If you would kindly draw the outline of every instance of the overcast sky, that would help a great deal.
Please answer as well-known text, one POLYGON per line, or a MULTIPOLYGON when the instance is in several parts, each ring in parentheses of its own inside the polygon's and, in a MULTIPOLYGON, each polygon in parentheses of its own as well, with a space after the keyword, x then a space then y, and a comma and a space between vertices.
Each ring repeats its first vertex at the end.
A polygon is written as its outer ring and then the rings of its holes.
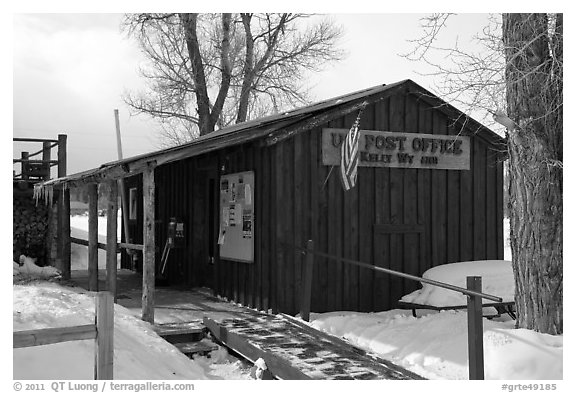
MULTIPOLYGON (((60 133, 68 134, 68 172, 72 173, 96 167, 103 163, 117 159, 113 109, 119 108, 124 158, 158 149, 157 123, 143 115, 131 117, 121 97, 124 91, 142 88, 142 81, 138 73, 139 67, 144 60, 135 42, 120 30, 122 14, 14 14, 13 42, 13 136, 54 138, 60 133)), ((430 89, 433 82, 417 73, 427 71, 423 64, 408 61, 398 55, 407 52, 413 47, 407 40, 417 38, 420 33, 418 14, 371 14, 334 14, 330 16, 336 23, 343 26, 345 33, 339 45, 348 52, 345 60, 326 67, 324 72, 312 75, 308 81, 315 99, 320 100, 381 84, 394 82, 409 78, 430 89)), ((486 24, 486 14, 469 14, 455 17, 449 21, 449 28, 442 37, 448 45, 458 38, 463 44, 486 24)), ((15 155, 20 147, 15 145, 15 155)))

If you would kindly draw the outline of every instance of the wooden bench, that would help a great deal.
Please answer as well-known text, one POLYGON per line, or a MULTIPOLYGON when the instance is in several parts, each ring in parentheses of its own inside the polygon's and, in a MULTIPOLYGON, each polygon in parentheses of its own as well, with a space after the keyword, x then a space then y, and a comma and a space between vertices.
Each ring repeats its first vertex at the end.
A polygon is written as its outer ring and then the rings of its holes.
MULTIPOLYGON (((437 311, 448 310, 453 310, 466 309, 467 307, 466 305, 456 306, 435 306, 408 302, 398 301, 398 307, 404 309, 411 309, 413 317, 417 317, 416 312, 417 309, 433 310, 437 311)), ((486 315, 485 317, 489 319, 496 317, 498 317, 503 314, 508 314, 512 319, 516 320, 515 309, 515 302, 500 302, 498 303, 483 303, 483 308, 490 307, 494 307, 497 313, 496 315, 486 315)))

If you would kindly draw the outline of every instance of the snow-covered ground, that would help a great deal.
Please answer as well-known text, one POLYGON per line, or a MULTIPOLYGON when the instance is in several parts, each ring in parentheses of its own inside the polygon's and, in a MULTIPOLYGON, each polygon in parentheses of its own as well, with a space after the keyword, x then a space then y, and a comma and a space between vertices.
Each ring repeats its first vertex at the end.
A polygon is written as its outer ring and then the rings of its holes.
MULTIPOLYGON (((343 338, 354 344, 430 379, 468 379, 466 311, 420 312, 417 319, 407 310, 393 310, 378 313, 336 312, 312 315, 310 325, 318 329, 343 338)), ((119 379, 250 379, 247 369, 238 361, 228 355, 225 349, 221 349, 210 359, 199 357, 191 361, 156 335, 148 324, 133 316, 128 309, 115 305, 115 377, 119 379)), ((522 380, 563 379, 563 336, 552 336, 523 329, 514 329, 514 322, 508 316, 492 320, 484 320, 484 339, 485 371, 487 379, 522 380)), ((18 330, 86 324, 93 322, 94 302, 92 295, 76 288, 62 287, 54 283, 37 282, 26 285, 13 285, 13 329, 18 330)), ((31 348, 13 350, 14 379, 92 379, 94 351, 92 341, 78 341, 31 348)), ((450 281, 460 285, 461 276, 479 274, 472 265, 461 264, 455 269, 442 268, 428 274, 434 279, 450 281)), ((490 279, 487 274, 485 280, 485 292, 505 297, 510 293, 509 278, 490 279)), ((416 296, 428 303, 438 305, 449 300, 439 289, 423 288, 416 296)), ((87 230, 86 217, 73 219, 71 223, 75 230, 87 230)), ((504 262, 491 276, 507 274, 508 266, 504 262)), ((103 223, 99 228, 99 234, 104 236, 106 227, 103 223)), ((74 261, 72 266, 83 266, 74 261)))
MULTIPOLYGON (((465 311, 455 311, 435 312, 415 318, 407 310, 392 310, 378 313, 335 312, 322 314, 311 314, 311 325, 318 329, 343 338, 356 345, 406 368, 426 378, 455 380, 468 379, 467 338, 467 320, 465 311)), ((484 337, 485 379, 521 380, 563 379, 563 337, 540 334, 526 329, 514 329, 514 321, 498 321, 484 320, 484 337)))
MULTIPOLYGON (((88 254, 87 247, 85 246, 73 243, 71 246, 71 264, 72 270, 86 270, 88 267, 88 254)), ((87 240, 88 238, 88 215, 76 215, 71 217, 70 221, 71 231, 71 236, 87 240)), ((106 243, 107 225, 107 217, 98 216, 98 241, 102 243, 106 243)), ((99 269, 106 269, 106 251, 104 250, 98 249, 98 263, 99 269)), ((121 212, 119 210, 117 227, 118 229, 118 241, 120 241, 121 229, 121 212)))
MULTIPOLYGON (((191 360, 156 334, 148 323, 136 318, 124 307, 115 304, 114 357, 114 378, 128 380, 166 380, 249 379, 249 370, 238 360, 230 356, 224 347, 212 354, 211 358, 201 357, 191 360)), ((38 281, 23 285, 13 285, 13 330, 17 331, 55 327, 77 326, 94 323, 94 296, 78 288, 64 287, 52 282, 38 281)), ((93 379, 94 355, 94 340, 84 340, 18 349, 13 349, 13 378, 21 380, 38 379, 50 380, 93 379)))

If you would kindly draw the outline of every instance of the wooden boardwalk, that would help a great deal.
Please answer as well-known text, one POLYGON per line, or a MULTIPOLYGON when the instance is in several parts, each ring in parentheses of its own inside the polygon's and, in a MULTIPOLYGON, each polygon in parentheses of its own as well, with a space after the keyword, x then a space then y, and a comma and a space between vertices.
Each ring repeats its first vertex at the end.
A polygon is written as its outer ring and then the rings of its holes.
MULTIPOLYGON (((156 289, 155 298, 155 331, 169 341, 177 345, 189 343, 203 337, 200 333, 207 327, 216 340, 238 353, 253 363, 259 358, 264 359, 271 373, 278 379, 341 379, 374 380, 396 379, 405 380, 423 378, 411 372, 382 359, 378 358, 335 337, 311 328, 300 320, 282 314, 278 315, 266 314, 222 300, 196 289, 181 289, 169 287, 156 289), (179 339, 187 335, 199 335, 193 339, 179 339)), ((141 275, 131 272, 119 271, 118 290, 118 303, 127 308, 137 317, 141 317, 141 275)), ((86 272, 74 272, 72 283, 87 288, 88 282, 86 272)), ((199 352, 198 348, 185 346, 183 352, 199 352)), ((214 348, 208 348, 204 351, 202 346, 200 352, 208 352, 214 348)), ((99 287, 105 289, 105 282, 99 287)))
POLYGON ((216 339, 253 362, 260 358, 265 361, 270 372, 279 379, 350 380, 411 380, 423 378, 386 360, 375 357, 337 338, 318 331, 290 317, 265 314, 254 314, 240 318, 229 318, 216 321, 208 317, 204 317, 204 323, 216 339))

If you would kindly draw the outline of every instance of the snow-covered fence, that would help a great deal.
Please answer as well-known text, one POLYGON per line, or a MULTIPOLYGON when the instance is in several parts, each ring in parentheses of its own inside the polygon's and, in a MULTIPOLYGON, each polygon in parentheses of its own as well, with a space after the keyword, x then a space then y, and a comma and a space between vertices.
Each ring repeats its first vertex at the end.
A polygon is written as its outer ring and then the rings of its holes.
POLYGON ((482 278, 478 276, 467 277, 467 288, 460 287, 422 277, 418 277, 405 273, 365 263, 351 259, 332 255, 314 250, 314 244, 312 240, 308 240, 305 249, 292 246, 306 255, 306 265, 303 271, 303 281, 300 315, 303 320, 309 322, 314 255, 346 263, 384 273, 432 285, 459 292, 467 296, 468 330, 469 379, 474 380, 484 379, 483 333, 482 297, 498 303, 502 303, 502 298, 488 294, 482 293, 482 278))
POLYGON ((95 359, 94 378, 97 380, 113 380, 113 359, 114 355, 113 342, 114 318, 114 307, 113 296, 108 292, 100 292, 96 294, 95 303, 95 324, 58 328, 53 328, 19 331, 13 333, 13 348, 20 348, 44 345, 72 341, 95 339, 95 359))

